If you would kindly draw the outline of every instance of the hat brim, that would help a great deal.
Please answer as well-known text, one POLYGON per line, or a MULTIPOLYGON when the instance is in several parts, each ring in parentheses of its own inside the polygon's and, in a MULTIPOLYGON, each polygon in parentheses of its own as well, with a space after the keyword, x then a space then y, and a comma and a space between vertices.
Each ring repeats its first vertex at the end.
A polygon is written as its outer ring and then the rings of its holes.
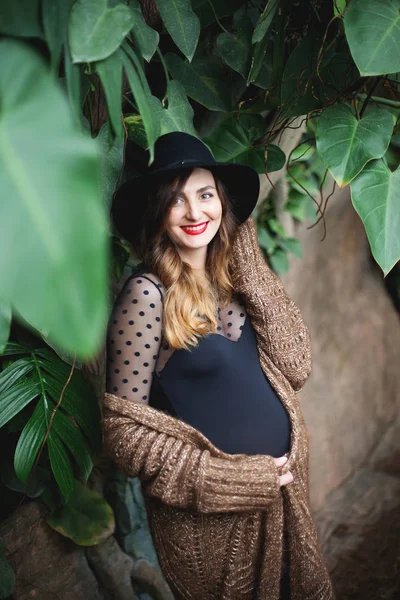
POLYGON ((258 173, 250 166, 234 163, 215 163, 205 164, 203 161, 200 165, 195 163, 179 165, 173 168, 169 167, 146 173, 126 182, 119 187, 114 195, 111 211, 114 224, 119 233, 128 240, 132 239, 136 230, 140 228, 147 206, 147 197, 150 188, 166 178, 172 178, 188 168, 205 168, 216 174, 225 186, 232 204, 232 210, 239 223, 243 223, 251 214, 257 204, 260 188, 260 179, 258 173))

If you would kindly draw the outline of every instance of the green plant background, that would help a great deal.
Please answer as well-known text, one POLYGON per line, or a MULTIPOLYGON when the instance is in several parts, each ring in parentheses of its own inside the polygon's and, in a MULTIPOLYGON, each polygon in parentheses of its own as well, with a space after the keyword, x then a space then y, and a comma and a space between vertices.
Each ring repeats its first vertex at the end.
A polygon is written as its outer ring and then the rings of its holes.
MULTIPOLYGON (((198 136, 210 146, 217 160, 250 164, 264 177, 283 168, 290 189, 284 209, 299 221, 315 222, 323 217, 322 200, 329 172, 338 187, 350 185, 351 200, 364 225, 372 253, 385 277, 400 259, 399 137, 400 0, 334 0, 317 4, 284 0, 160 0, 144 3, 133 0, 6 0, 0 5, 0 230, 0 351, 0 436, 7 441, 9 459, 1 474, 3 487, 45 500, 51 511, 50 525, 79 543, 94 544, 113 529, 113 517, 105 500, 89 501, 96 509, 97 529, 78 533, 71 514, 84 516, 85 486, 101 439, 96 395, 78 368, 102 349, 109 308, 109 276, 119 277, 132 259, 125 243, 109 225, 109 209, 117 182, 133 176, 153 160, 155 142, 161 134, 178 130, 198 136), (306 125, 300 144, 287 157, 279 147, 282 134, 295 126, 306 125), (136 170, 122 168, 128 155, 136 170)), ((254 214, 259 228, 259 240, 267 260, 278 274, 289 270, 289 255, 302 256, 301 244, 281 226, 271 194, 262 199, 254 214)))

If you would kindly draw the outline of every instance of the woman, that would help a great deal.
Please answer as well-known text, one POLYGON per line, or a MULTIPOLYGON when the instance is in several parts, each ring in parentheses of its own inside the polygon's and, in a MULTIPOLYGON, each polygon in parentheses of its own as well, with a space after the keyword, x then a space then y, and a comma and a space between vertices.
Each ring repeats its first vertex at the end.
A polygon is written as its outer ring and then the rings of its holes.
POLYGON ((124 473, 141 478, 150 528, 160 564, 176 600, 277 600, 290 597, 295 600, 334 599, 333 592, 310 511, 308 485, 308 438, 296 395, 311 372, 310 336, 296 305, 285 293, 278 277, 268 268, 258 244, 256 227, 251 215, 259 195, 259 177, 251 167, 216 162, 206 146, 194 136, 176 132, 162 136, 156 141, 154 162, 144 175, 123 185, 116 195, 112 210, 115 226, 131 243, 142 264, 125 283, 115 303, 110 320, 107 345, 108 368, 103 420, 105 447, 124 473))

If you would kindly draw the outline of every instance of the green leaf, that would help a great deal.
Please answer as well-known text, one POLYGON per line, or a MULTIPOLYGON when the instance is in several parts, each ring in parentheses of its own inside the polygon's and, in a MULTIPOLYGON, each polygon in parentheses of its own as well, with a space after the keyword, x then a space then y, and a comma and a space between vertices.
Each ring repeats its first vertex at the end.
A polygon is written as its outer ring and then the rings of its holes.
POLYGON ((344 16, 344 21, 346 36, 353 58, 362 76, 367 76, 393 73, 400 70, 400 0, 352 0, 344 16))
POLYGON ((295 190, 290 190, 288 201, 285 205, 284 210, 289 213, 295 218, 300 221, 304 221, 305 219, 314 220, 316 217, 316 209, 314 203, 310 197, 303 193, 304 192, 300 193, 295 190))
MULTIPOLYGON (((0 374, 0 394, 11 388, 11 387, 24 378, 35 369, 35 365, 31 358, 32 357, 22 357, 12 362, 7 368, 5 368, 0 374)), ((8 348, 8 344, 6 348, 8 348)))
POLYGON ((138 114, 125 115, 124 121, 127 131, 128 139, 132 140, 142 148, 147 150, 148 146, 147 138, 142 117, 138 114))
POLYGON ((76 0, 71 9, 69 23, 69 42, 73 62, 90 62, 103 60, 115 52, 134 25, 134 20, 131 9, 121 2, 109 8, 107 0, 76 0))
POLYGON ((51 64, 53 69, 56 70, 59 64, 61 55, 62 48, 67 39, 68 22, 69 12, 74 0, 42 0, 42 17, 45 36, 51 55, 51 64))
POLYGON ((3 463, 1 466, 1 479, 6 487, 14 491, 25 494, 30 498, 36 498, 40 496, 48 485, 50 480, 50 474, 46 469, 39 467, 36 468, 29 479, 29 483, 28 487, 17 478, 14 468, 9 463, 3 463))
POLYGON ((49 435, 47 443, 51 467, 55 478, 62 495, 65 503, 69 501, 74 491, 74 476, 70 460, 64 445, 56 435, 51 431, 49 435))
POLYGON ((0 302, 0 355, 1 355, 6 346, 9 337, 11 322, 12 315, 11 308, 10 304, 4 301, 0 302))
POLYGON ((289 263, 287 253, 279 249, 277 249, 269 258, 272 267, 274 271, 278 274, 283 274, 288 272, 289 268, 289 263))
POLYGON ((53 421, 52 428, 52 432, 58 435, 61 440, 70 451, 77 463, 81 472, 85 484, 92 470, 93 466, 92 456, 87 444, 79 429, 59 408, 56 412, 53 421))
POLYGON ((43 62, 30 48, 14 40, 1 40, 0 52, 8 58, 0 63, 0 184, 4 200, 0 205, 0 296, 10 303, 26 321, 68 353, 84 359, 93 355, 103 342, 104 328, 108 313, 107 289, 108 283, 107 271, 108 257, 107 216, 100 195, 98 177, 98 153, 95 142, 75 129, 67 101, 43 62), (16 276, 23 264, 23 277, 16 276), (8 251, 13 243, 13 253, 8 251))
POLYGON ((18 383, 11 388, 4 391, 0 394, 0 428, 2 427, 34 399, 37 397, 40 392, 39 386, 35 383, 22 381, 18 383))
POLYGON ((275 247, 276 243, 275 244, 275 239, 271 236, 265 228, 259 228, 258 231, 258 240, 261 247, 268 251, 272 251, 275 247))
POLYGON ((165 109, 158 98, 153 97, 154 119, 159 120, 160 130, 160 135, 175 131, 185 132, 197 137, 198 136, 193 124, 194 111, 190 103, 187 98, 183 85, 178 81, 170 80, 167 85, 167 91, 168 107, 165 109))
POLYGON ((191 0, 191 4, 194 11, 200 19, 202 29, 215 22, 217 18, 220 19, 224 17, 230 16, 243 5, 242 0, 231 0, 228 2, 225 0, 207 0, 191 0))
POLYGON ((215 111, 229 111, 233 108, 234 100, 243 92, 246 85, 242 77, 237 76, 229 82, 224 71, 224 66, 221 60, 214 56, 208 57, 195 57, 191 63, 183 59, 172 53, 168 53, 165 57, 168 68, 173 78, 181 82, 185 89, 187 95, 195 100, 210 110, 215 111))
POLYGON ((266 164, 268 173, 280 170, 285 165, 286 159, 285 153, 276 145, 272 144, 268 144, 266 148, 267 156, 267 162, 266 164))
POLYGON ((342 15, 347 5, 347 1, 345 0, 333 0, 334 14, 335 16, 342 15))
POLYGON ((198 16, 192 11, 190 0, 174 0, 172 3, 171 0, 157 0, 157 5, 162 19, 166 28, 177 46, 190 62, 194 55, 199 38, 200 32, 200 22, 198 16))
POLYGON ((48 517, 47 522, 50 526, 64 536, 73 540, 75 544, 82 546, 92 546, 100 543, 114 533, 115 527, 115 521, 113 512, 110 506, 100 494, 84 486, 75 480, 73 493, 67 503, 48 517))
POLYGON ((101 151, 100 157, 101 161, 100 178, 100 185, 107 211, 110 209, 113 195, 115 191, 120 175, 123 164, 124 152, 124 142, 117 138, 113 139, 110 133, 110 129, 107 122, 101 129, 97 137, 101 151))
POLYGON ((9 598, 13 594, 15 587, 15 575, 13 570, 11 566, 7 560, 5 556, 4 547, 4 542, 0 538, 0 598, 5 599, 9 598))
POLYGON ((256 169, 258 173, 263 173, 265 169, 264 162, 264 148, 260 147, 254 148, 253 143, 261 137, 265 132, 266 127, 263 118, 259 115, 241 115, 238 120, 236 114, 229 114, 221 123, 204 141, 211 149, 217 161, 222 162, 229 162, 245 164, 249 165, 256 169))
POLYGON ((361 173, 351 182, 351 196, 354 207, 364 224, 373 256, 386 276, 393 267, 400 259, 400 238, 399 234, 400 224, 400 168, 393 172, 388 169, 383 160, 375 160, 368 163, 361 173))
POLYGON ((362 169, 369 160, 379 158, 383 156, 389 144, 394 124, 393 115, 387 111, 376 108, 366 111, 361 120, 357 120, 351 109, 348 105, 336 105, 325 110, 318 121, 316 133, 317 150, 320 157, 330 171, 340 187, 347 185, 362 169))
POLYGON ((234 70, 246 77, 250 69, 251 53, 251 37, 253 28, 250 19, 242 9, 235 13, 234 18, 234 23, 236 30, 236 35, 224 32, 219 35, 217 39, 217 47, 224 61, 234 70))
POLYGON ((271 230, 275 233, 284 238, 286 238, 286 233, 282 225, 274 218, 272 218, 268 220, 268 224, 271 230))
POLYGON ((292 254, 299 258, 303 258, 303 250, 300 241, 295 238, 287 237, 289 238, 280 238, 278 241, 278 245, 282 248, 288 253, 292 254))
POLYGON ((360 77, 346 48, 342 49, 339 42, 334 43, 323 52, 318 71, 317 66, 318 58, 322 43, 322 38, 316 37, 313 33, 309 33, 306 37, 302 38, 286 62, 285 68, 281 79, 281 101, 282 109, 281 118, 307 114, 311 111, 328 105, 331 99, 337 99, 341 91, 349 88, 360 77))
POLYGON ((274 17, 279 4, 279 0, 268 0, 266 5, 257 23, 253 33, 252 39, 252 43, 254 44, 263 40, 267 34, 274 17))
POLYGON ((134 43, 145 60, 149 62, 154 54, 159 42, 159 34, 147 24, 143 17, 140 4, 137 0, 131 0, 130 5, 134 21, 132 33, 134 43))
POLYGON ((4 0, 0 4, 0 33, 17 37, 35 37, 42 38, 42 31, 40 23, 40 0, 14 0, 10 1, 4 0))
POLYGON ((64 64, 66 84, 67 88, 68 98, 75 122, 76 126, 82 127, 82 106, 84 98, 82 98, 82 82, 83 78, 81 69, 81 65, 72 63, 72 59, 70 53, 68 45, 65 43, 64 50, 64 64))
POLYGON ((17 444, 14 457, 14 467, 17 477, 26 485, 29 475, 35 462, 36 458, 45 436, 47 427, 46 423, 44 406, 42 402, 38 402, 32 416, 22 431, 17 444))
POLYGON ((117 136, 123 141, 124 136, 124 132, 122 124, 122 112, 121 108, 122 88, 122 73, 123 65, 120 52, 117 51, 102 61, 96 62, 95 67, 96 71, 99 76, 105 92, 109 117, 114 130, 117 136))
POLYGON ((141 65, 134 51, 127 45, 127 44, 124 46, 125 52, 121 52, 122 60, 127 78, 143 121, 149 146, 150 158, 150 164, 153 160, 154 156, 154 144, 159 135, 159 126, 154 120, 152 112, 153 98, 141 65))

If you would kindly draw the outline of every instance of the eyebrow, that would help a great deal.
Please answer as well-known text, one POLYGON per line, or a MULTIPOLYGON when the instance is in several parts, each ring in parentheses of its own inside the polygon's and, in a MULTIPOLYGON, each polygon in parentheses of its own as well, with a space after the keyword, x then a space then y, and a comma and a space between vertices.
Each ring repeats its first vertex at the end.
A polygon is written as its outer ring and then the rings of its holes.
MULTIPOLYGON (((211 185, 208 185, 198 189, 196 193, 201 193, 207 190, 208 189, 212 189, 216 190, 216 188, 215 187, 211 185)), ((187 197, 186 196, 186 195, 182 190, 180 195, 187 197)))

